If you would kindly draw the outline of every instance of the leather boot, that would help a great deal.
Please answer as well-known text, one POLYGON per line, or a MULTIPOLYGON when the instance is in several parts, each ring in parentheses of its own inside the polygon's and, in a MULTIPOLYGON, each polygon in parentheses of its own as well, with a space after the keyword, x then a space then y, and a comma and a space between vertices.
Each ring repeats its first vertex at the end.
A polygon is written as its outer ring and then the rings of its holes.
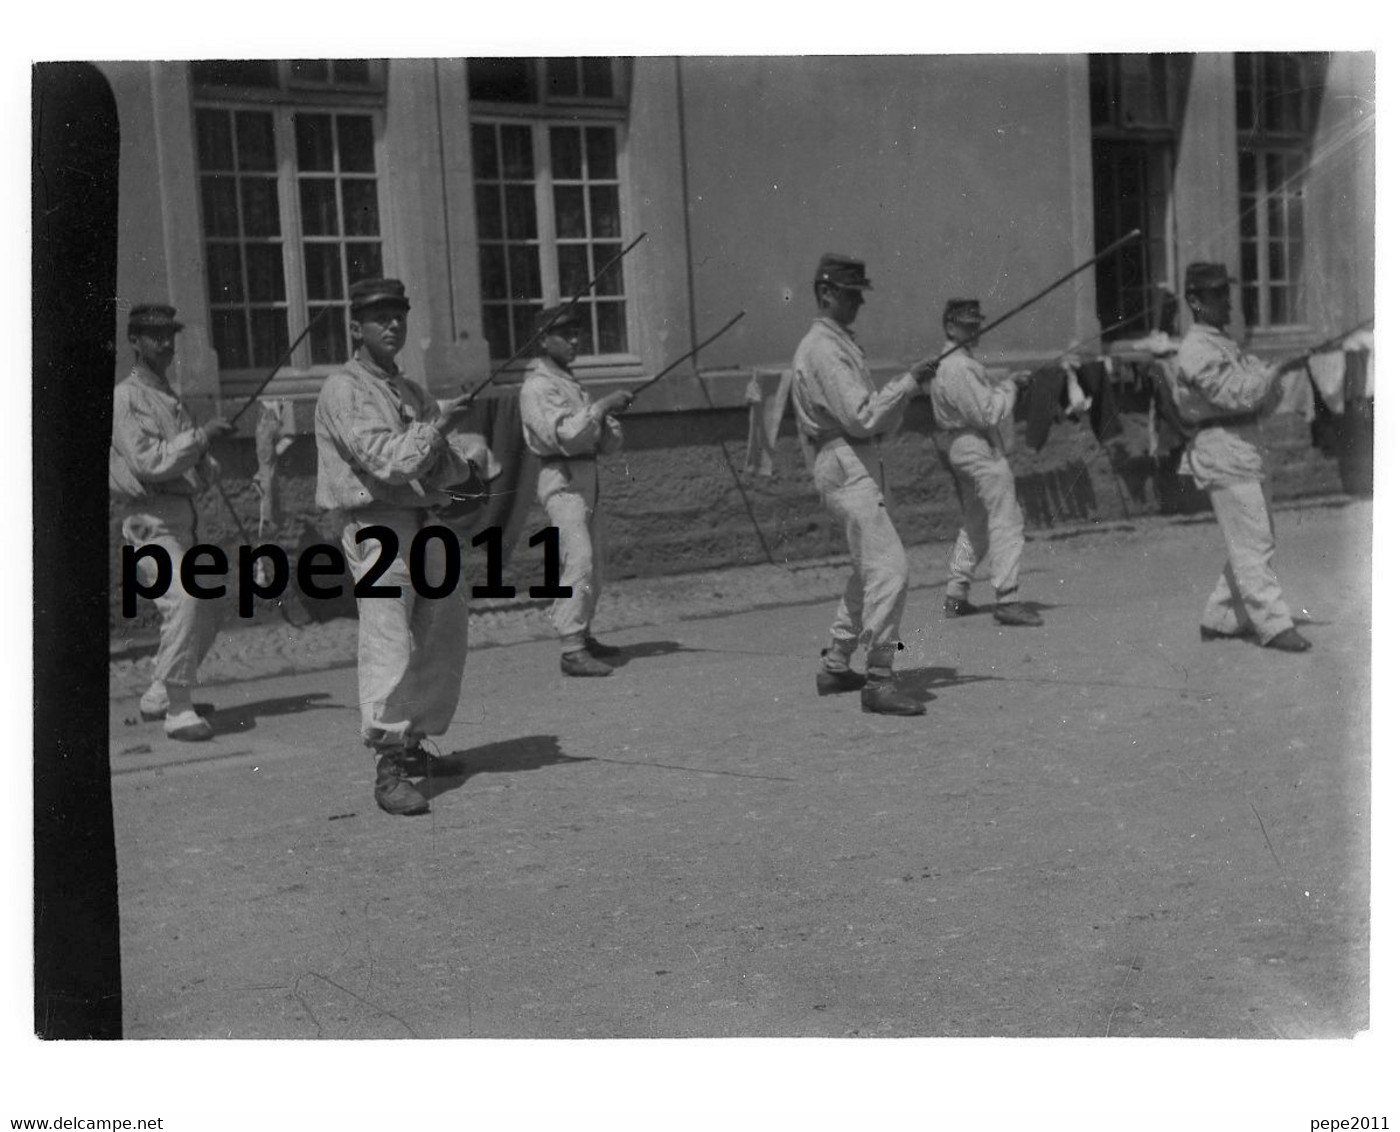
POLYGON ((879 679, 869 678, 861 691, 862 712, 910 716, 923 715, 927 710, 925 704, 898 691, 893 678, 879 679))
POLYGON ((591 656, 586 649, 580 649, 575 651, 561 655, 560 664, 561 671, 566 675, 580 677, 609 677, 613 671, 611 666, 591 656))
POLYGON ((429 809, 428 800, 417 788, 407 781, 401 756, 398 751, 380 756, 377 764, 374 796, 377 804, 386 813, 403 816, 427 813, 429 809))
MULTIPOLYGON (((848 668, 841 670, 832 670, 823 665, 816 674, 816 688, 818 696, 823 696, 858 690, 865 687, 867 677, 848 668)), ((831 650, 823 648, 821 656, 825 658, 831 650)))
POLYGON ((999 603, 995 608, 993 616, 998 623, 1009 626, 1024 626, 1028 627, 1041 626, 1043 621, 1039 614, 1022 603, 1018 602, 999 603))
POLYGON ((606 659, 620 656, 623 650, 621 648, 604 644, 591 636, 586 636, 583 649, 591 656, 597 659, 606 659))
POLYGON ((1290 627, 1266 641, 1264 647, 1290 652, 1298 653, 1308 651, 1313 644, 1294 629, 1290 627))

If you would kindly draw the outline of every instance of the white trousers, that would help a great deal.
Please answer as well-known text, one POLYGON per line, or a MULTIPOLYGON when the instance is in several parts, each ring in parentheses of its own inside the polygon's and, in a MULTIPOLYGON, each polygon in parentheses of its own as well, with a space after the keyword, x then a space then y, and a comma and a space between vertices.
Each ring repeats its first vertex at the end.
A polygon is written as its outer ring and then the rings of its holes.
MULTIPOLYGON (((172 580, 164 596, 154 599, 161 619, 160 641, 155 660, 153 681, 186 689, 196 684, 198 667, 216 638, 223 605, 218 600, 196 598, 185 591, 180 582, 180 564, 187 549, 196 542, 197 514, 193 500, 187 496, 156 495, 135 502, 122 524, 122 536, 130 546, 159 545, 171 556, 172 580)), ((136 565, 137 580, 144 586, 151 586, 157 577, 155 564, 143 556, 136 565)))
POLYGON ((867 668, 890 669, 898 647, 900 623, 908 592, 908 564, 904 548, 887 510, 884 495, 875 477, 879 472, 879 449, 869 446, 854 448, 841 439, 824 445, 814 458, 813 477, 825 507, 843 526, 854 567, 831 628, 832 646, 848 660, 863 639, 867 640, 867 668))
POLYGON ((977 435, 965 434, 954 438, 947 454, 959 483, 964 520, 948 559, 949 578, 946 590, 947 596, 967 598, 976 567, 988 557, 991 581, 999 601, 1014 601, 1018 592, 1020 560, 1024 545, 1024 522, 1015 491, 1015 477, 1005 456, 977 435))
POLYGON ((1202 626, 1232 635, 1252 626, 1261 641, 1266 642, 1294 625, 1273 565, 1275 542, 1272 513, 1262 484, 1256 480, 1210 487, 1210 499, 1227 547, 1227 562, 1202 614, 1202 626))
MULTIPOLYGON (((362 737, 366 745, 381 751, 401 750, 410 739, 443 734, 449 728, 459 701, 467 651, 467 595, 462 580, 448 597, 434 599, 415 594, 409 576, 410 547, 420 527, 433 520, 423 510, 377 510, 354 515, 342 529, 342 545, 352 577, 357 581, 380 560, 381 543, 373 537, 358 545, 354 537, 364 527, 377 524, 391 528, 399 539, 398 553, 374 584, 400 587, 399 597, 359 597, 358 676, 362 737)), ((426 540, 425 573, 427 582, 438 585, 444 578, 444 548, 439 538, 426 540)))
POLYGON ((582 649, 589 634, 603 583, 603 550, 601 525, 597 509, 598 485, 596 467, 585 464, 585 473, 576 476, 567 490, 555 491, 543 503, 549 522, 559 530, 560 564, 560 584, 573 588, 572 597, 555 599, 551 607, 551 619, 565 654, 582 649))

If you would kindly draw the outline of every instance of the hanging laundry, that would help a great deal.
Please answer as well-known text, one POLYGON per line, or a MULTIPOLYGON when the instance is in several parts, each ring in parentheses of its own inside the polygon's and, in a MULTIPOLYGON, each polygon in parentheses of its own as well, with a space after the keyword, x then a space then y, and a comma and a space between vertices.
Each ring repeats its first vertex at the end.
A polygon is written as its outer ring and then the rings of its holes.
POLYGON ((1343 412, 1345 400, 1344 394, 1346 367, 1346 357, 1343 351, 1337 350, 1312 355, 1308 362, 1308 371, 1324 405, 1330 413, 1339 415, 1343 412))
POLYGON ((1308 375, 1303 369, 1295 369, 1283 374, 1279 380, 1280 396, 1274 413, 1294 413, 1300 415, 1305 422, 1311 423, 1315 415, 1313 385, 1308 375))
POLYGON ((1065 395, 1066 383, 1066 372, 1060 365, 1044 367, 1032 373, 1023 394, 1026 399, 1026 424, 1025 441, 1032 451, 1041 451, 1048 439, 1049 431, 1065 395))
POLYGON ((1101 442, 1124 432, 1112 388, 1112 358, 1105 357, 1082 365, 1079 371, 1079 383, 1094 402, 1090 414, 1090 424, 1096 438, 1101 442))
POLYGON ((755 370, 746 389, 746 398, 749 408, 748 444, 744 470, 761 476, 770 477, 774 474, 773 461, 777 437, 788 405, 793 377, 793 370, 755 370))

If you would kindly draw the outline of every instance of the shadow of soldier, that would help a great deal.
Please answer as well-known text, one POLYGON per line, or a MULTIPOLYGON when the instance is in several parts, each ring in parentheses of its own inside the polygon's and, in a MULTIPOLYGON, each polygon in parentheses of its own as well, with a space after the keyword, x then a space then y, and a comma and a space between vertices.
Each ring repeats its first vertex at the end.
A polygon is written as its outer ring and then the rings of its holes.
POLYGON ((491 743, 465 751, 456 751, 432 760, 431 773, 418 784, 418 788, 428 799, 459 788, 472 776, 488 773, 511 773, 537 770, 556 765, 593 761, 588 758, 569 756, 562 751, 556 735, 531 735, 491 743))
POLYGON ((900 691, 921 702, 930 702, 937 698, 934 689, 1001 679, 999 677, 984 675, 972 675, 960 676, 957 669, 938 666, 924 666, 919 668, 901 669, 896 674, 900 691))
POLYGON ((331 702, 322 702, 330 699, 330 693, 321 692, 267 699, 216 709, 208 719, 216 736, 248 731, 256 727, 258 717, 298 714, 304 711, 342 709, 343 705, 331 702))

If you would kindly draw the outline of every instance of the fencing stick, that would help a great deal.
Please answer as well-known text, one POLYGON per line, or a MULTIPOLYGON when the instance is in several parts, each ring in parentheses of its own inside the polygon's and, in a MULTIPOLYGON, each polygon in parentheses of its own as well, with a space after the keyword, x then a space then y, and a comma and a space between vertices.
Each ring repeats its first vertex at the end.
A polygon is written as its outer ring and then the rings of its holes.
POLYGON ((564 309, 547 324, 535 330, 513 354, 488 374, 487 378, 469 391, 466 403, 470 404, 478 394, 493 383, 497 377, 535 345, 548 330, 561 318, 575 309, 581 301, 599 282, 608 271, 619 262, 646 237, 647 233, 643 232, 609 260, 570 300, 564 309))

